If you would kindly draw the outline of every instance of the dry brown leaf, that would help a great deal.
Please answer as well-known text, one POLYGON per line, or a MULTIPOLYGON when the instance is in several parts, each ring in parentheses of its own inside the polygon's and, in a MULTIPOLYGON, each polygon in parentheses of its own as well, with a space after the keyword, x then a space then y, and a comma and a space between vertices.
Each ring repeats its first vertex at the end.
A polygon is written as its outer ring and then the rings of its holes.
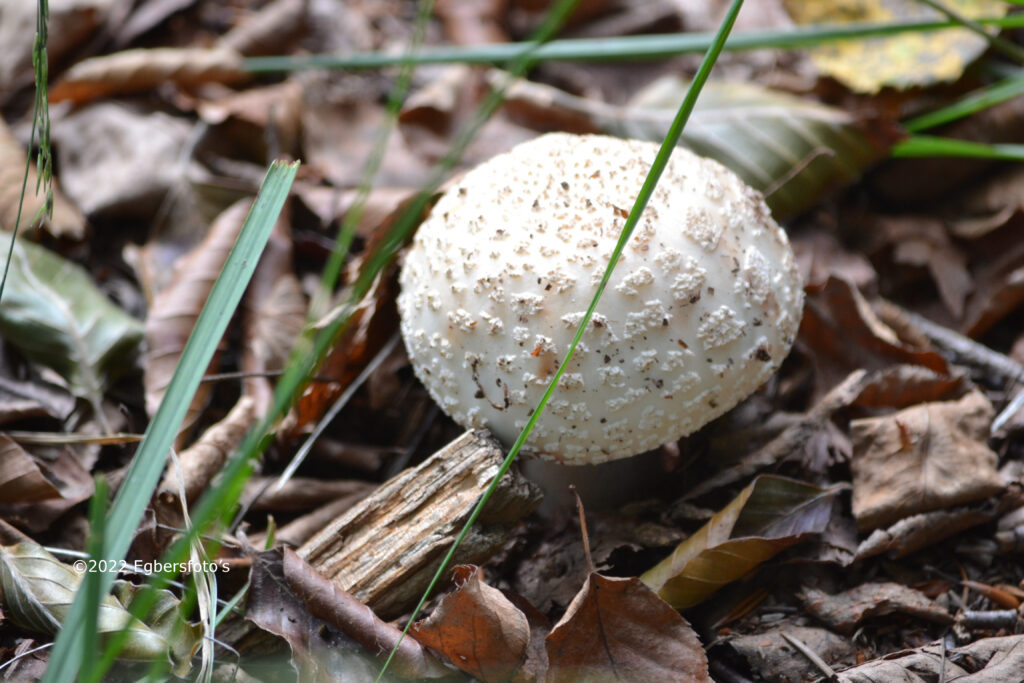
POLYGON ((14 441, 4 434, 0 433, 0 503, 31 503, 60 497, 59 491, 44 475, 38 463, 14 441))
POLYGON ((215 99, 201 99, 196 104, 197 112, 203 121, 217 127, 215 133, 219 146, 230 144, 251 159, 259 160, 284 154, 292 155, 298 153, 301 134, 303 87, 299 80, 291 79, 277 84, 234 92, 222 93, 215 99))
POLYGON ((959 506, 948 510, 940 510, 907 517, 884 529, 876 529, 857 547, 856 556, 857 561, 883 553, 896 558, 903 557, 974 526, 990 522, 997 516, 992 506, 959 506))
POLYGON ((942 222, 937 219, 923 216, 887 217, 879 219, 879 227, 888 243, 892 245, 895 263, 927 268, 946 308, 957 319, 962 318, 966 299, 973 289, 973 281, 967 268, 966 257, 952 242, 942 222))
POLYGON ((236 84, 247 80, 250 76, 243 70, 241 54, 227 48, 189 48, 157 48, 128 50, 85 60, 72 67, 50 90, 50 102, 70 101, 79 104, 110 95, 132 93, 151 90, 165 83, 171 83, 186 88, 208 83, 236 84))
POLYGON ((973 338, 977 338, 984 334, 1017 309, 1024 300, 1024 243, 1019 242, 1019 233, 1014 235, 1015 244, 988 263, 983 265, 977 276, 975 293, 968 302, 961 331, 973 338))
POLYGON ((508 42, 510 38, 503 28, 508 0, 437 0, 435 12, 441 20, 449 41, 461 45, 471 45, 508 42))
POLYGON ((656 681, 683 680, 694 683, 711 682, 706 656, 697 635, 682 616, 636 578, 609 578, 593 572, 564 615, 546 639, 549 667, 545 680, 549 683, 584 681, 592 682, 615 681, 656 681))
POLYGON ((744 660, 751 671, 756 671, 763 680, 778 681, 804 681, 817 680, 822 672, 787 640, 783 634, 796 638, 828 664, 835 668, 854 663, 856 659, 856 649, 850 641, 825 629, 784 623, 777 626, 773 624, 769 631, 720 639, 714 646, 714 651, 724 648, 733 652, 744 660))
POLYGON ((854 452, 851 466, 853 477, 852 511, 862 532, 889 524, 911 515, 983 499, 1004 490, 1005 483, 996 470, 997 455, 985 445, 994 412, 990 403, 980 392, 973 391, 957 401, 929 403, 911 407, 885 417, 854 420, 850 426, 854 452))
POLYGON ((255 420, 252 399, 243 396, 226 416, 208 429, 192 446, 178 454, 178 466, 170 464, 158 489, 158 495, 163 503, 174 506, 178 504, 180 491, 184 490, 187 503, 194 502, 207 487, 240 443, 255 420))
POLYGON ((952 217, 947 220, 952 234, 963 239, 978 239, 1004 225, 1016 214, 1024 209, 1024 200, 1022 200, 1022 185, 1024 185, 1024 169, 1016 165, 1011 165, 979 186, 972 186, 948 209, 952 217))
POLYGON ((52 134, 63 189, 88 216, 101 214, 105 217, 152 219, 159 214, 162 205, 171 190, 181 185, 190 166, 183 154, 188 148, 194 126, 184 119, 142 107, 112 102, 101 102, 53 119, 52 134))
MULTIPOLYGON (((224 211, 213 224, 203 242, 177 263, 172 283, 155 297, 146 321, 147 356, 144 363, 145 373, 144 378, 147 414, 154 415, 162 400, 186 342, 194 327, 200 312, 248 214, 250 200, 241 200, 224 211)), ((212 389, 210 384, 203 382, 194 396, 185 418, 182 429, 183 433, 195 422, 212 389)), ((219 352, 214 354, 210 369, 219 366, 219 352)))
POLYGON ((35 502, 13 502, 0 504, 0 517, 14 526, 32 533, 47 531, 53 522, 93 494, 94 490, 94 480, 68 447, 63 447, 56 458, 44 464, 38 463, 46 478, 59 491, 59 496, 35 502))
POLYGON ((813 350, 819 391, 835 385, 855 369, 879 370, 895 363, 920 365, 940 374, 949 374, 949 367, 942 356, 929 348, 914 345, 880 320, 857 289, 847 281, 832 276, 823 287, 809 287, 798 342, 813 350))
POLYGON ((924 647, 892 653, 839 673, 837 679, 838 683, 878 683, 884 681, 937 680, 955 681, 959 683, 1018 683, 1024 666, 1024 635, 1007 636, 982 639, 950 650, 944 641, 934 642, 924 647))
POLYGON ((295 341, 305 325, 307 305, 300 285, 293 273, 292 231, 288 211, 284 211, 276 222, 243 301, 245 339, 249 342, 242 349, 241 368, 248 375, 243 384, 243 393, 253 398, 256 417, 262 417, 269 411, 273 398, 272 380, 265 374, 283 369, 295 341))
POLYGON ((453 568, 455 589, 443 597, 439 605, 430 616, 414 625, 410 633, 424 645, 440 652, 457 667, 485 683, 510 681, 526 661, 531 634, 527 617, 498 590, 485 584, 482 570, 475 566, 460 565, 453 568))
POLYGON ((80 240, 84 237, 86 224, 84 216, 55 185, 53 189, 53 217, 44 216, 37 222, 37 217, 45 202, 45 196, 35 193, 38 177, 35 162, 30 165, 27 181, 24 177, 26 161, 25 151, 13 136, 5 123, 0 119, 0 229, 13 230, 18 213, 19 204, 24 180, 25 194, 19 229, 41 225, 47 232, 56 237, 80 240))
POLYGON ((897 613, 939 624, 951 624, 955 620, 947 611, 937 606, 921 592, 897 583, 872 583, 868 582, 844 592, 831 595, 817 588, 805 588, 800 597, 808 611, 831 628, 845 635, 851 635, 863 619, 897 613))
POLYGON ((291 550, 285 548, 280 571, 287 587, 301 603, 308 614, 331 624, 375 656, 389 652, 402 639, 390 668, 398 675, 420 679, 440 678, 450 674, 451 670, 442 664, 413 638, 401 638, 401 631, 380 619, 367 607, 318 572, 291 550))
POLYGON ((245 18, 219 39, 218 46, 229 49, 242 55, 250 56, 288 53, 291 46, 308 28, 307 22, 310 2, 306 0, 279 0, 265 4, 262 8, 245 18))

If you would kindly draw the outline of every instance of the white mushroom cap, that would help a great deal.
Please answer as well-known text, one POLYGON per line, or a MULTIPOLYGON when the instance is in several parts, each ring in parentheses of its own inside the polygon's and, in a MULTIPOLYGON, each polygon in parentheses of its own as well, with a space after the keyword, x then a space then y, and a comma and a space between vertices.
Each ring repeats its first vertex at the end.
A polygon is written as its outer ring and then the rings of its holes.
MULTIPOLYGON (((588 464, 632 456, 695 431, 751 394, 778 368, 794 341, 802 311, 802 285, 786 235, 771 217, 762 196, 721 165, 678 148, 671 159, 619 263, 574 356, 523 451, 570 464, 588 464)), ((518 436, 559 365, 602 276, 628 214, 659 147, 652 143, 597 136, 548 134, 518 146, 470 171, 437 202, 406 255, 398 301, 403 335, 415 372, 442 409, 464 428, 486 427, 508 447, 518 436)))

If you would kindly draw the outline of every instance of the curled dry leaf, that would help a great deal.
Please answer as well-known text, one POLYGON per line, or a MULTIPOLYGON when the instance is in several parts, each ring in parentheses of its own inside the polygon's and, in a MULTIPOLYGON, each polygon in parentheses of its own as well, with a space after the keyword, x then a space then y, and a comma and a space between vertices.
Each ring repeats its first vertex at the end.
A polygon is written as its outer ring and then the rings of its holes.
POLYGON ((307 305, 301 287, 293 272, 292 259, 293 255, 291 226, 288 212, 284 212, 275 224, 243 301, 245 337, 248 341, 242 349, 241 369, 249 375, 244 381, 242 393, 253 398, 256 415, 262 417, 270 408, 273 396, 272 383, 265 373, 276 371, 284 367, 295 341, 305 325, 307 305))
POLYGON ((907 517, 884 529, 876 529, 857 547, 856 560, 860 560, 883 553, 895 558, 903 557, 970 528, 993 521, 997 517, 994 507, 974 505, 957 507, 947 510, 939 510, 907 517))
POLYGON ((255 420, 252 399, 243 396, 223 419, 210 427, 193 445, 178 454, 177 467, 171 462, 158 489, 158 495, 162 503, 169 505, 178 505, 180 492, 184 490, 186 503, 193 503, 208 486, 228 458, 238 446, 255 420))
POLYGON ((1020 672, 1024 670, 1024 634, 982 639, 950 650, 942 640, 923 647, 892 653, 839 673, 836 680, 840 683, 877 683, 881 681, 936 680, 958 681, 964 683, 1016 683, 1020 678, 1020 672))
POLYGON ((511 681, 526 661, 531 632, 527 617, 498 590, 485 584, 483 572, 480 568, 468 565, 460 565, 453 568, 455 589, 444 597, 429 618, 416 623, 410 633, 424 645, 440 652, 458 668, 486 683, 511 681))
POLYGON ((186 88, 206 83, 234 84, 247 80, 248 76, 243 68, 241 55, 229 48, 167 48, 135 49, 87 59, 76 64, 50 90, 51 102, 71 101, 80 104, 110 95, 147 91, 167 82, 186 88))
POLYGON ((897 613, 939 624, 953 624, 953 617, 945 610, 937 606, 921 592, 897 583, 864 583, 848 591, 831 595, 814 588, 805 588, 800 597, 809 612, 839 633, 851 635, 864 619, 897 613))
MULTIPOLYGON (((215 220, 203 242, 177 263, 171 284, 154 298, 146 323, 146 337, 148 344, 144 379, 147 414, 154 415, 163 397, 190 334, 244 222, 248 212, 250 200, 240 200, 227 209, 215 220)), ((183 431, 193 424, 213 387, 205 383, 200 385, 191 403, 183 425, 183 431)), ((211 362, 211 369, 219 365, 219 351, 211 362)))
POLYGON ((810 287, 805 302, 804 313, 799 334, 799 342, 813 350, 819 387, 833 386, 855 369, 880 370, 894 363, 919 365, 944 375, 951 374, 948 365, 939 353, 903 338, 896 330, 882 322, 858 290, 850 282, 832 276, 822 287, 810 287))
POLYGON ((707 658, 696 634, 684 618, 637 578, 611 578, 592 573, 562 618, 554 627, 546 639, 549 667, 545 680, 549 683, 584 681, 660 681, 677 680, 698 683, 710 683, 707 658))
POLYGON ((822 672, 787 640, 784 634, 800 641, 829 665, 837 669, 856 661, 856 650, 850 641, 824 628, 801 626, 784 623, 764 632, 722 638, 715 643, 714 650, 726 649, 743 659, 750 670, 758 673, 762 680, 779 681, 801 681, 818 680, 822 672))
POLYGON ((812 534, 818 534, 826 529, 832 516, 834 490, 828 490, 783 477, 761 475, 745 488, 731 503, 716 514, 707 524, 677 547, 670 556, 639 577, 671 605, 681 609, 698 604, 724 585, 739 578, 773 556, 812 534))
MULTIPOLYGON (((0 330, 5 340, 30 359, 52 368, 67 380, 72 393, 88 400, 98 414, 107 383, 132 366, 136 348, 142 339, 142 324, 116 306, 94 285, 91 277, 83 268, 40 246, 18 238, 14 245, 9 272, 0 307, 0 330)), ((0 233, 0 253, 8 254, 11 238, 9 233, 0 233)))
POLYGON ((37 533, 47 531, 54 522, 94 493, 94 480, 69 447, 63 447, 56 458, 36 462, 38 467, 59 495, 32 502, 10 502, 0 503, 0 518, 16 527, 37 533))
POLYGON ((15 442, 4 434, 0 434, 0 503, 30 503, 60 497, 59 491, 44 475, 38 463, 15 442))
MULTIPOLYGON (((285 548, 281 567, 282 575, 289 590, 301 601, 308 613, 337 627, 347 636, 360 644, 367 652, 376 656, 389 652, 399 642, 401 631, 377 617, 368 607, 360 603, 350 594, 342 590, 303 560, 292 550, 285 548)), ((395 673, 406 677, 422 679, 437 678, 449 675, 451 671, 426 650, 421 644, 410 638, 402 638, 392 666, 395 673)))
MULTIPOLYGON (((61 627, 84 577, 85 571, 63 564, 36 543, 21 543, 14 546, 0 548, 0 584, 3 594, 5 615, 21 627, 37 632, 55 634, 61 627)), ((127 628, 129 635, 120 657, 127 660, 147 661, 168 657, 177 676, 184 676, 191 669, 191 657, 198 646, 202 629, 183 620, 178 600, 168 591, 160 591, 148 624, 133 617, 129 611, 137 588, 125 582, 116 582, 114 594, 104 595, 100 602, 97 628, 100 635, 107 636, 127 628)))
MULTIPOLYGON (((141 106, 114 102, 100 102, 55 118, 51 129, 63 190, 87 215, 120 218, 139 218, 160 223, 156 218, 169 197, 177 198, 191 165, 187 153, 194 127, 187 120, 141 106)), ((167 222, 175 225, 173 212, 167 222)))
POLYGON ((219 46, 247 56, 288 53, 292 43, 308 28, 307 23, 310 3, 306 0, 278 0, 265 5, 237 24, 217 41, 219 46))
POLYGON ((75 205, 71 203, 57 187, 53 187, 53 217, 44 216, 37 222, 46 200, 45 196, 34 192, 39 180, 35 163, 30 164, 27 181, 24 177, 26 161, 25 151, 13 136, 5 123, 0 119, 0 229, 13 230, 17 216, 23 183, 26 190, 22 208, 20 229, 26 226, 41 224, 46 231, 55 237, 79 240, 84 237, 86 224, 84 217, 75 205))
POLYGON ((850 425, 854 453, 851 465, 853 477, 852 511, 862 531, 889 524, 911 515, 979 500, 1001 492, 1006 484, 996 470, 998 456, 985 445, 994 413, 990 403, 979 391, 972 391, 957 401, 928 403, 908 408, 889 416, 855 420, 850 425))

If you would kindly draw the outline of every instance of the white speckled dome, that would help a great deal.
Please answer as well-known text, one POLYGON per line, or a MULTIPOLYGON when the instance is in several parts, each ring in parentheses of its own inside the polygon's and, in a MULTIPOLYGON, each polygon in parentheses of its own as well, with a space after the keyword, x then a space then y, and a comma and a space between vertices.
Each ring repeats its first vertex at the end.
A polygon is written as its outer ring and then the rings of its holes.
MULTIPOLYGON (((777 369, 794 340, 802 311, 803 289, 786 235, 772 219, 762 197, 719 163, 677 149, 629 243, 571 363, 525 447, 525 451, 569 464, 590 464, 635 455, 695 431, 751 394, 777 369)), ((473 169, 441 198, 419 229, 402 269, 399 305, 403 335, 415 372, 444 411, 465 428, 487 427, 508 447, 515 440, 559 365, 599 281, 658 147, 652 143, 597 136, 549 134, 528 142, 473 169)))

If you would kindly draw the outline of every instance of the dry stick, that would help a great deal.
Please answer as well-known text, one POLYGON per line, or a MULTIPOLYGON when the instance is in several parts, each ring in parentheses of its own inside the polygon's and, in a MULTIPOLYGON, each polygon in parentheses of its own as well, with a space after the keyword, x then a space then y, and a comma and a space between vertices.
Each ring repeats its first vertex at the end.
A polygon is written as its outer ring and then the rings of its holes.
MULTIPOLYGON (((973 340, 955 331, 935 323, 924 317, 904 309, 886 300, 883 304, 897 311, 916 327, 933 343, 941 350, 953 357, 955 362, 984 370, 998 377, 1006 384, 1024 384, 1024 366, 1013 359, 973 340)), ((1024 406, 1024 391, 1020 391, 1008 404, 993 421, 990 432, 993 434, 1024 406)))

